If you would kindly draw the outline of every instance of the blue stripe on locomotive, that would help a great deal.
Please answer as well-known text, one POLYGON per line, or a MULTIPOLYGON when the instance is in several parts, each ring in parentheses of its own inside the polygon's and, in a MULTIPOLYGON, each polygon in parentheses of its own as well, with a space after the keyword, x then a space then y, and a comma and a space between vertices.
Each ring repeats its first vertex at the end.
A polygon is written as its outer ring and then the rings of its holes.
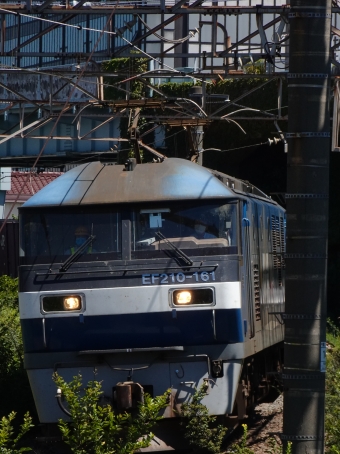
POLYGON ((98 350, 111 349, 142 348, 174 346, 200 345, 244 342, 243 322, 240 309, 216 309, 215 314, 216 341, 214 337, 213 312, 206 310, 185 311, 177 310, 175 319, 172 312, 96 316, 64 317, 45 317, 46 349, 43 344, 43 338, 42 319, 29 319, 21 320, 25 348, 25 352, 64 351, 98 350))

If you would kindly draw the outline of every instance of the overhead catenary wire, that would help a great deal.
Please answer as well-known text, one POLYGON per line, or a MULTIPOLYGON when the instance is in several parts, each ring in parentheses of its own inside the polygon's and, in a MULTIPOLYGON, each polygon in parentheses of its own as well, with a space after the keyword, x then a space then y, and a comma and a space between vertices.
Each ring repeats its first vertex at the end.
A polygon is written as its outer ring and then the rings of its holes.
MULTIPOLYGON (((182 38, 178 39, 169 39, 162 36, 155 32, 152 32, 152 34, 162 41, 172 44, 178 44, 186 42, 188 40, 195 35, 198 31, 198 29, 195 29, 195 31, 190 31, 188 35, 182 38)), ((141 15, 137 15, 137 16, 144 26, 150 31, 152 31, 151 27, 149 27, 145 21, 139 16, 141 15)))
MULTIPOLYGON (((143 54, 148 58, 156 62, 160 65, 165 67, 176 73, 181 74, 182 74, 182 71, 176 69, 166 64, 160 60, 155 57, 152 56, 137 46, 127 39, 121 34, 118 35, 127 43, 127 44, 143 54)), ((188 77, 194 80, 202 82, 205 81, 201 78, 194 76, 190 74, 184 74, 188 77)))
MULTIPOLYGON (((67 24, 62 22, 31 15, 33 14, 27 14, 15 11, 15 12, 2 8, 0 8, 0 12, 28 17, 34 20, 39 20, 51 23, 60 26, 70 27, 75 28, 79 30, 85 30, 94 31, 102 34, 105 33, 118 36, 128 44, 140 52, 145 55, 150 59, 153 60, 162 66, 164 66, 173 71, 181 74, 181 71, 179 71, 166 64, 160 60, 155 57, 153 57, 149 54, 140 48, 124 37, 121 33, 102 30, 94 28, 90 28, 77 25, 67 24)), ((202 81, 202 79, 189 75, 186 76, 202 81)), ((116 5, 118 7, 118 1, 116 5)))
MULTIPOLYGON (((101 83, 97 81, 86 80, 86 83, 100 85, 100 86, 114 88, 118 90, 131 95, 132 94, 137 95, 130 90, 122 88, 120 85, 130 80, 137 79, 147 74, 149 74, 153 71, 148 71, 130 77, 121 81, 119 81, 115 84, 101 83)), ((44 71, 40 71, 36 69, 30 69, 15 67, 15 69, 24 72, 40 75, 40 74, 52 76, 63 80, 72 82, 72 80, 76 75, 69 78, 62 75, 44 71)), ((257 90, 261 88, 272 80, 272 79, 265 82, 258 87, 256 87, 249 91, 232 102, 229 103, 224 106, 216 111, 214 115, 222 109, 225 109, 233 105, 238 106, 245 109, 251 109, 246 106, 237 104, 235 102, 257 90)), ((151 87, 155 90, 162 96, 166 99, 171 99, 165 94, 160 90, 156 90, 156 87, 151 87)), ((258 109, 258 112, 265 113, 276 109, 268 109, 263 111, 258 109)), ((187 98, 181 98, 181 100, 187 102, 192 103, 193 101, 187 98)), ((1 65, 0 63, 0 67, 8 68, 12 69, 14 68, 7 65, 1 65)), ((180 72, 174 69, 169 70, 177 75, 180 72)), ((159 69, 156 71, 168 71, 168 69, 159 69)), ((105 104, 108 102, 100 102, 99 100, 99 104, 105 104)), ((45 103, 41 103, 42 109, 45 103)), ((138 96, 142 98, 143 96, 138 94, 138 96)), ((203 116, 208 116, 205 112, 203 116)), ((195 105, 200 109, 200 106, 195 105)), ((192 115, 192 112, 189 114, 192 115)), ((178 99, 175 100, 179 101, 178 99)))
MULTIPOLYGON (((68 26, 76 28, 79 30, 83 29, 86 30, 91 30, 104 33, 108 33, 116 35, 118 34, 115 32, 108 32, 104 30, 101 30, 68 24, 61 23, 61 22, 44 19, 47 22, 52 22, 58 25, 64 26, 68 26)), ((182 74, 181 71, 176 70, 167 65, 166 65, 156 58, 151 56, 136 46, 132 46, 136 49, 145 54, 148 58, 153 60, 168 68, 173 72, 178 74, 182 74)), ((121 81, 113 85, 108 85, 120 90, 131 93, 127 90, 125 90, 118 86, 118 85, 123 83, 125 81, 121 81)), ((27 16, 34 19, 41 19, 34 16, 16 12, 15 14, 20 14, 24 16, 27 16)), ((193 76, 187 75, 187 76, 197 80, 201 80, 203 79, 193 76)), ((126 39, 127 38, 122 37, 125 41, 132 45, 132 43, 126 39)), ((12 11, 4 10, 8 12, 13 14, 12 11)), ((202 113, 206 116, 206 114, 202 109, 202 113)), ((236 123, 234 120, 230 119, 227 121, 232 121, 236 123)), ((137 77, 141 77, 140 73, 137 77)), ((78 84, 80 78, 78 76, 78 84)), ((187 102, 192 100, 186 100, 185 102, 187 102)), ((108 86, 106 83, 104 86, 108 86)), ((2 10, 0 7, 0 11, 2 10)))
MULTIPOLYGON (((52 22, 56 24, 57 25, 73 27, 78 29, 79 30, 83 29, 84 30, 91 30, 100 32, 100 30, 78 26, 77 26, 70 24, 65 24, 60 22, 48 20, 43 18, 46 22, 52 22)), ((131 91, 127 90, 125 90, 122 88, 118 86, 124 82, 117 82, 117 84, 112 85, 106 84, 102 84, 105 86, 111 86, 117 89, 117 90, 121 90, 122 92, 131 93, 131 91)), ((41 19, 39 18, 31 16, 33 15, 28 15, 20 13, 21 15, 30 17, 34 19, 41 19)), ((104 30, 103 33, 108 33, 117 35, 116 32, 108 32, 104 30)), ((181 74, 181 72, 173 69, 171 69, 174 73, 181 74)), ((231 121, 237 124, 235 121, 229 118, 228 121, 231 121)), ((226 117, 233 114, 234 112, 231 113, 226 115, 226 117)), ((153 58, 156 62, 158 60, 157 59, 151 57, 152 60, 153 58)), ((141 77, 140 73, 139 75, 135 77, 141 77)), ((195 79, 201 80, 200 79, 196 77, 195 79)), ((138 49, 138 48, 139 47, 135 46, 134 47, 138 49)), ((93 82, 89 81, 87 82, 91 83, 93 82)), ((127 41, 126 38, 125 41, 127 41)), ((19 13, 14 13, 17 14, 19 13)))
POLYGON ((256 144, 247 145, 240 147, 227 149, 221 150, 223 149, 211 148, 203 149, 202 152, 211 151, 216 151, 224 153, 225 152, 235 151, 247 148, 256 147, 265 145, 269 145, 269 141, 268 140, 265 142, 258 143, 256 144))
POLYGON ((112 31, 103 31, 99 29, 86 27, 79 25, 74 25, 57 21, 38 16, 38 15, 34 16, 31 14, 27 14, 15 11, 16 12, 12 11, 2 8, 0 8, 0 12, 11 14, 18 16, 28 17, 28 18, 32 19, 32 21, 36 20, 44 22, 50 23, 61 26, 73 28, 80 30, 78 31, 84 30, 86 31, 90 31, 112 35, 117 35, 117 33, 112 31))
MULTIPOLYGON (((91 59, 94 52, 97 47, 102 36, 101 34, 94 45, 90 55, 87 60, 85 65, 77 79, 69 94, 67 99, 64 104, 64 107, 59 114, 52 128, 50 133, 50 137, 46 139, 30 171, 26 176, 15 199, 2 224, 0 228, 0 234, 4 228, 9 217, 12 212, 14 207, 23 191, 29 180, 31 174, 33 170, 37 165, 51 137, 53 137, 53 134, 62 116, 64 109, 69 109, 68 104, 69 100, 73 94, 77 87, 85 71, 88 64, 91 59)), ((114 14, 116 8, 114 8, 108 19, 104 28, 108 25, 111 19, 114 14)))

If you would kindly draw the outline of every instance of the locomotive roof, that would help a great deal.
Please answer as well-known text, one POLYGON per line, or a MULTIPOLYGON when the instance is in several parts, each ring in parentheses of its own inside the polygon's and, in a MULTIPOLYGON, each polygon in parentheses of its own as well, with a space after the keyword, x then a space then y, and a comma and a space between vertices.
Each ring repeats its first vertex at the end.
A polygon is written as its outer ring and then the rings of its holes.
POLYGON ((42 189, 25 203, 23 207, 83 205, 92 204, 151 202, 155 201, 190 200, 221 198, 235 198, 236 194, 244 193, 246 195, 252 194, 271 200, 263 193, 248 183, 238 180, 216 171, 207 169, 189 161, 177 158, 169 158, 160 163, 149 163, 135 166, 134 170, 126 170, 125 165, 106 165, 99 162, 95 162, 81 165, 67 172, 42 189))

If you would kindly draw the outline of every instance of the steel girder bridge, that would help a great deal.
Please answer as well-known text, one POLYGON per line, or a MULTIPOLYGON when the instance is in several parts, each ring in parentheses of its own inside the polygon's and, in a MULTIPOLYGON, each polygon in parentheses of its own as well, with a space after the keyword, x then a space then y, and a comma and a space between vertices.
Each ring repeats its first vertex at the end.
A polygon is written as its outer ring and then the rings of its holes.
MULTIPOLYGON (((32 165, 39 155, 40 162, 51 163, 73 160, 75 155, 92 159, 100 152, 101 159, 112 159, 120 143, 133 139, 136 146, 136 122, 143 108, 143 117, 155 123, 146 133, 165 125, 186 127, 193 135, 213 121, 238 121, 250 118, 243 110, 236 107, 236 101, 223 97, 212 99, 207 96, 204 89, 206 81, 229 78, 253 78, 243 70, 248 65, 262 65, 264 72, 255 76, 264 78, 263 85, 274 79, 278 80, 277 110, 273 113, 252 110, 250 119, 273 121, 279 137, 284 139, 277 122, 288 118, 281 112, 282 80, 289 76, 288 48, 289 42, 289 22, 294 12, 280 0, 274 0, 268 5, 244 6, 244 1, 207 2, 200 0, 115 2, 55 1, 27 2, 0 4, 1 35, 0 46, 1 63, 0 70, 0 152, 1 166, 32 165), (165 81, 185 81, 202 82, 203 91, 190 99, 168 98, 159 87, 165 81), (143 58, 147 65, 147 70, 137 71, 132 66, 120 72, 104 71, 102 62, 121 57, 143 58), (142 99, 131 99, 131 81, 139 81, 144 85, 147 96, 142 99), (130 119, 130 138, 120 137, 119 122, 124 115, 130 119), (118 88, 124 99, 107 99, 105 87, 118 88), (157 93, 157 99, 152 98, 152 93, 157 93)), ((338 67, 337 52, 340 42, 340 32, 337 27, 337 14, 340 9, 335 2, 333 8, 332 46, 334 67, 338 67)), ((334 149, 337 145, 337 130, 334 136, 334 149)), ((143 145, 142 138, 138 137, 138 142, 143 145)))

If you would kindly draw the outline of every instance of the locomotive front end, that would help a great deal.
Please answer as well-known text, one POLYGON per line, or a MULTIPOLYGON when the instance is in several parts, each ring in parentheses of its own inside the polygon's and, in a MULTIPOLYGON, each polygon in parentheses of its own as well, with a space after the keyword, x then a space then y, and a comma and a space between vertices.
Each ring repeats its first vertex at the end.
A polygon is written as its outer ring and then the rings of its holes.
POLYGON ((26 203, 20 212, 21 244, 20 288, 20 312, 25 352, 25 363, 41 423, 54 423, 65 416, 52 377, 55 371, 68 381, 81 372, 84 384, 94 379, 102 382, 105 400, 119 410, 131 410, 141 398, 144 391, 156 397, 171 388, 170 402, 163 415, 167 419, 176 418, 183 402, 189 401, 198 387, 205 382, 209 385, 207 394, 203 401, 212 415, 227 415, 233 411, 244 357, 253 353, 254 342, 249 343, 255 319, 245 300, 246 287, 243 276, 247 265, 243 257, 242 210, 244 199, 214 177, 207 170, 186 161, 168 159, 164 163, 139 165, 132 171, 125 170, 123 166, 104 166, 98 163, 78 167, 61 177, 26 203))

